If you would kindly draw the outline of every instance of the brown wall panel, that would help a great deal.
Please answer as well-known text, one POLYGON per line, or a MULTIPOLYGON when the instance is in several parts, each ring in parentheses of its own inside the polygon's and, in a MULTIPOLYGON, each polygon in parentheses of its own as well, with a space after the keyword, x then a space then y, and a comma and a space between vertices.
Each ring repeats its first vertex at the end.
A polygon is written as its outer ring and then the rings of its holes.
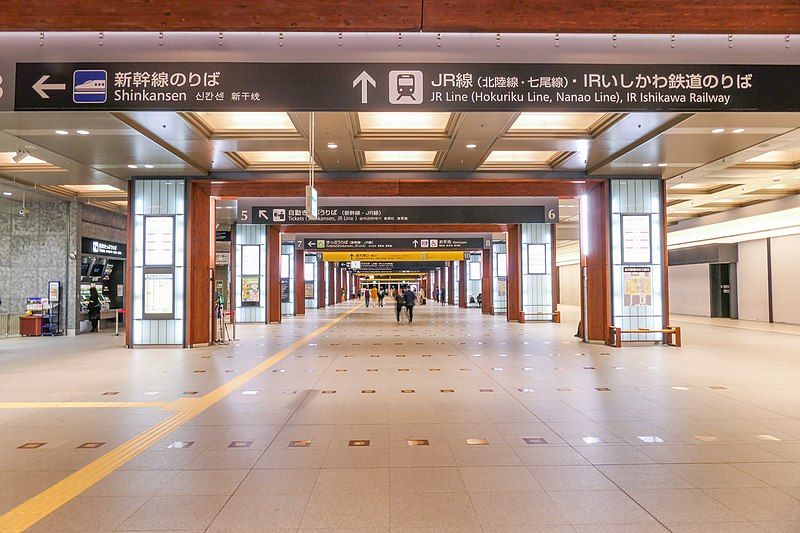
POLYGON ((267 323, 281 323, 281 311, 280 258, 281 254, 280 245, 280 228, 276 226, 267 226, 267 323))
POLYGON ((197 182, 189 181, 189 213, 188 220, 189 234, 187 250, 188 280, 187 315, 187 346, 206 344, 211 341, 211 300, 214 241, 214 233, 212 229, 212 201, 206 190, 197 182))
POLYGON ((317 270, 316 274, 317 280, 317 309, 324 309, 326 306, 325 301, 326 293, 325 270, 325 262, 318 260, 317 264, 317 270))
POLYGON ((518 322, 521 311, 521 281, 520 277, 521 261, 521 229, 519 224, 510 224, 508 228, 507 239, 507 320, 510 322, 518 322))
POLYGON ((493 258, 492 249, 483 249, 482 254, 482 314, 493 314, 493 258))
POLYGON ((590 189, 587 195, 589 203, 589 217, 587 235, 589 242, 588 253, 583 254, 582 263, 586 278, 586 300, 588 307, 588 317, 584 326, 589 340, 606 340, 608 335, 608 329, 611 324, 610 284, 609 221, 608 190, 608 183, 601 183, 590 189))
POLYGON ((305 314, 305 294, 304 261, 304 252, 301 250, 296 250, 294 260, 295 261, 294 268, 294 285, 295 283, 294 291, 295 295, 294 302, 294 312, 295 316, 300 316, 305 314))
POLYGON ((403 0, 395 2, 376 2, 372 0, 309 0, 301 3, 288 0, 239 0, 232 2, 205 0, 44 0, 7 0, 3 5, 0 30, 69 31, 365 31, 490 32, 591 33, 595 32, 640 33, 797 33, 800 29, 800 4, 795 0, 614 0, 469 0, 403 0))

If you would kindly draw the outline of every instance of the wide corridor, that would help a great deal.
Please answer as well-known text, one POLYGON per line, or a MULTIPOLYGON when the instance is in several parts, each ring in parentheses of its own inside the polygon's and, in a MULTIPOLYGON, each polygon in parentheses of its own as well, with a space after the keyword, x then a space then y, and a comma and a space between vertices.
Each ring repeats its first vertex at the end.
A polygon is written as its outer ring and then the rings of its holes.
POLYGON ((0 514, 0 530, 81 531, 288 531, 324 529, 475 531, 800 531, 800 327, 773 332, 722 327, 706 323, 684 324, 684 349, 640 344, 617 349, 580 343, 573 337, 576 322, 519 324, 453 307, 416 306, 414 324, 395 324, 393 309, 344 304, 272 325, 238 326, 239 340, 224 346, 184 350, 169 349, 125 350, 113 333, 65 338, 0 341, 0 514))

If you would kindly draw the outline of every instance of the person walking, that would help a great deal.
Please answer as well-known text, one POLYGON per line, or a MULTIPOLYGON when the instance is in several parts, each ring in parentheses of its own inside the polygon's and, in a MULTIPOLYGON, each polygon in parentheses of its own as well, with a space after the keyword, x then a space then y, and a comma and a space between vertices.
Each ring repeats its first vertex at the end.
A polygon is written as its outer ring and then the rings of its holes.
POLYGON ((366 290, 365 288, 364 296, 366 308, 370 307, 369 306, 370 299, 371 295, 371 291, 367 288, 366 290))
POLYGON ((99 299, 99 295, 95 287, 90 287, 90 294, 87 306, 88 315, 91 326, 91 332, 99 332, 99 320, 100 318, 101 304, 99 299))
POLYGON ((405 305, 405 299, 402 287, 399 290, 395 292, 396 310, 396 320, 399 325, 400 319, 400 315, 402 310, 405 305))
POLYGON ((410 288, 404 292, 405 305, 407 309, 409 316, 409 324, 413 323, 413 310, 415 303, 416 299, 416 295, 414 291, 410 288))
POLYGON ((442 288, 440 292, 440 301, 441 305, 445 305, 446 303, 446 292, 444 288, 442 288))
POLYGON ((378 290, 376 286, 372 286, 370 290, 370 296, 372 300, 374 303, 378 301, 378 290))
POLYGON ((386 295, 386 290, 382 288, 378 291, 377 297, 378 295, 378 303, 379 307, 384 307, 384 299, 386 295))

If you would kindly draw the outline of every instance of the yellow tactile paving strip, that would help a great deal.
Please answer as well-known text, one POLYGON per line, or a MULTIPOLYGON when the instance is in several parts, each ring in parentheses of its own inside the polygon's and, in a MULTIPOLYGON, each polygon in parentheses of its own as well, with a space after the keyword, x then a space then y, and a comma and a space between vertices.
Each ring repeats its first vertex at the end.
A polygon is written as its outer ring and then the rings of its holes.
MULTIPOLYGON (((311 340, 334 326, 362 306, 358 305, 285 348, 261 363, 241 374, 200 398, 181 399, 168 406, 177 411, 164 420, 97 459, 39 494, 17 506, 0 517, 0 532, 19 532, 25 530, 73 499, 177 428, 201 413, 311 340)), ((104 402, 84 402, 97 403, 97 407, 105 407, 104 402)), ((52 402, 56 405, 70 402, 52 402)), ((111 403, 134 403, 132 402, 107 402, 111 403)))

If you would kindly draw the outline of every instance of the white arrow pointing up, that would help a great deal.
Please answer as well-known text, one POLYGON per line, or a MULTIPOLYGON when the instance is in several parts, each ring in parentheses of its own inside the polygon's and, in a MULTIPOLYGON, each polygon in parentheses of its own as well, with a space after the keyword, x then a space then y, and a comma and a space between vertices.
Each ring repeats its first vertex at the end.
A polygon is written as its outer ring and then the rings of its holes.
POLYGON ((49 84, 45 83, 50 77, 50 75, 43 75, 37 82, 33 84, 32 88, 36 91, 39 96, 44 99, 49 99, 49 95, 44 91, 49 90, 66 90, 66 84, 51 83, 49 84))
POLYGON ((361 103, 364 104, 368 102, 368 84, 375 88, 376 82, 366 71, 362 71, 353 81, 353 88, 360 84, 361 86, 361 103))
POLYGON ((413 246, 416 248, 418 244, 418 239, 417 241, 416 239, 412 241, 413 246))

